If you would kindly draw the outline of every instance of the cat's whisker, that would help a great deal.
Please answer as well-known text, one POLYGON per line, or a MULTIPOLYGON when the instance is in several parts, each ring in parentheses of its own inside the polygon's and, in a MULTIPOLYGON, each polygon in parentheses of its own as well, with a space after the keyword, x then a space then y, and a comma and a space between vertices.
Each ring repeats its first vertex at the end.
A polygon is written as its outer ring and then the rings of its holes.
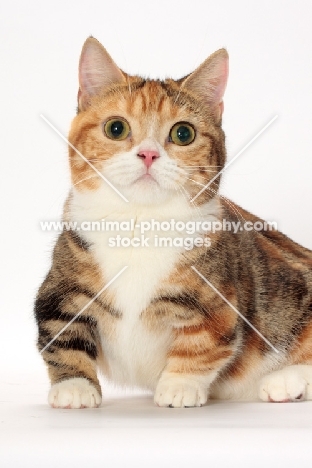
MULTIPOLYGON (((72 166, 70 167, 83 167, 84 164, 87 164, 79 158, 80 159, 74 160, 76 161, 71 161, 70 165, 72 166)), ((95 166, 94 162, 95 163, 100 162, 104 162, 101 160, 96 160, 88 159, 89 162, 95 166)))
POLYGON ((82 179, 77 182, 73 184, 72 185, 72 186, 76 186, 81 183, 87 180, 96 179, 97 179, 100 177, 95 173, 91 175, 82 179))
POLYGON ((211 175, 209 174, 201 175, 203 174, 196 174, 192 173, 194 174, 187 174, 186 177, 194 177, 199 178, 206 182, 207 185, 207 181, 211 179, 211 175))
MULTIPOLYGON (((196 205, 192 200, 192 198, 191 196, 184 186, 180 185, 180 191, 184 192, 186 200, 190 203, 190 211, 191 219, 193 216, 192 212, 194 209, 197 213, 199 219, 202 223, 204 221, 204 217, 200 209, 200 206, 196 205)), ((205 258, 206 258, 207 252, 206 250, 204 257, 205 258)))
MULTIPOLYGON (((219 194, 220 198, 232 209, 237 218, 237 220, 242 221, 243 221, 245 224, 246 220, 243 215, 239 212, 235 206, 235 204, 231 202, 225 197, 219 194)), ((217 192, 213 189, 210 186, 209 190, 212 192, 216 194, 217 192)))
POLYGON ((177 102, 180 95, 182 91, 184 86, 184 81, 180 86, 179 90, 176 97, 174 101, 174 104, 176 104, 176 102, 177 102))
POLYGON ((201 185, 199 186, 205 187, 205 184, 203 184, 192 179, 188 177, 187 178, 187 179, 197 184, 197 185, 201 185))
POLYGON ((128 87, 130 98, 132 98, 132 94, 131 87, 128 75, 126 75, 126 76, 128 87))
MULTIPOLYGON (((234 203, 230 202, 227 198, 219 194, 219 197, 223 199, 226 204, 233 210, 238 220, 243 220, 245 223, 246 221, 246 220, 240 212, 239 214, 239 212, 235 206, 234 203)), ((208 190, 215 194, 218 194, 218 192, 211 187, 208 187, 208 190)))
POLYGON ((222 167, 224 166, 210 165, 180 165, 180 167, 191 168, 202 168, 207 167, 211 168, 218 167, 222 167))
POLYGON ((112 171, 113 170, 124 169, 128 170, 129 168, 133 169, 134 167, 138 168, 140 166, 135 166, 132 161, 119 161, 116 163, 112 163, 103 165, 103 169, 106 170, 112 171))
POLYGON ((240 219, 244 221, 245 224, 247 222, 243 215, 240 213, 239 212, 233 203, 225 197, 221 195, 220 194, 220 198, 233 210, 235 215, 236 215, 237 219, 240 219))
POLYGON ((181 184, 179 184, 180 188, 184 193, 187 201, 192 205, 191 209, 195 209, 199 215, 199 217, 202 221, 203 220, 203 216, 198 205, 197 205, 192 201, 191 200, 191 196, 185 187, 181 184))
POLYGON ((201 178, 202 179, 206 182, 206 184, 202 184, 199 182, 195 181, 195 180, 190 178, 190 176, 193 174, 188 174, 188 172, 187 171, 183 171, 182 176, 183 174, 184 178, 188 179, 203 186, 203 187, 207 184, 207 180, 209 180, 211 178, 210 175, 207 175, 206 177, 203 175, 197 174, 196 176, 201 178))
MULTIPOLYGON (((123 99, 124 101, 125 97, 121 90, 117 87, 116 89, 115 87, 115 93, 117 90, 117 92, 120 96, 122 101, 123 99)), ((114 80, 112 79, 110 79, 110 83, 111 85, 115 85, 116 84, 114 80)))
POLYGON ((193 169, 189 168, 186 168, 187 172, 199 172, 212 173, 216 174, 219 170, 213 169, 214 170, 209 169, 205 169, 191 168, 193 169))
MULTIPOLYGON (((189 204, 190 201, 191 203, 192 204, 194 203, 192 202, 191 202, 191 198, 190 195, 182 184, 178 184, 178 187, 179 191, 189 204)), ((190 208, 190 213, 193 207, 195 208, 197 209, 198 207, 196 206, 195 206, 191 207, 190 208)))
MULTIPOLYGON (((245 223, 246 221, 246 220, 243 216, 237 209, 234 204, 230 202, 227 198, 221 195, 215 190, 211 187, 207 187, 207 190, 214 194, 215 195, 219 195, 224 201, 234 212, 238 220, 243 220, 245 223)), ((187 179, 194 183, 203 187, 207 186, 188 177, 187 178, 187 179)))

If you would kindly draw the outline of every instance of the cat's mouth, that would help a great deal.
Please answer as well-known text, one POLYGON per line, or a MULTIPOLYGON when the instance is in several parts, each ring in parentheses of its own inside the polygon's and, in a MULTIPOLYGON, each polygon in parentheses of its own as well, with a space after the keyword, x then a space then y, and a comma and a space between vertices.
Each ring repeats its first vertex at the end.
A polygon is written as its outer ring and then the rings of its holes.
POLYGON ((153 176, 149 173, 144 174, 142 177, 141 175, 141 179, 146 180, 151 180, 151 179, 156 181, 153 176))
POLYGON ((142 182, 151 183, 155 183, 159 185, 157 180, 151 174, 147 172, 142 175, 135 180, 134 183, 142 182))

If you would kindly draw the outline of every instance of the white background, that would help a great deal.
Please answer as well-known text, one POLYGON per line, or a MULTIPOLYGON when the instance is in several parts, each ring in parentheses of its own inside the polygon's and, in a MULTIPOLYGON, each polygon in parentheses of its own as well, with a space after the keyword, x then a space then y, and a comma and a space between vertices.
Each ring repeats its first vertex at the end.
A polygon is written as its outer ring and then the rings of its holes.
MULTIPOLYGON (((39 220, 59 219, 69 184, 66 144, 38 117, 42 113, 66 135, 76 107, 78 59, 83 42, 90 34, 100 40, 120 67, 130 73, 153 77, 180 77, 190 72, 217 48, 226 47, 230 56, 230 77, 225 99, 224 127, 227 137, 228 160, 232 157, 275 115, 279 116, 269 129, 228 169, 223 180, 222 193, 264 219, 277 221, 280 230, 312 250, 311 196, 312 192, 312 134, 311 121, 312 99, 312 5, 311 1, 249 1, 159 0, 153 3, 146 0, 44 1, 4 1, 0 4, 1 134, 1 284, 1 365, 4 384, 16 384, 16 392, 7 391, 3 406, 23 401, 22 389, 29 388, 33 403, 45 404, 47 385, 45 370, 35 349, 36 330, 32 316, 32 304, 37 289, 48 269, 53 236, 40 231, 39 220)), ((223 428, 236 426, 239 416, 223 420, 223 428)), ((40 417, 33 406, 34 414, 26 411, 25 422, 40 417)), ((243 410, 248 414, 252 406, 244 405, 243 410)), ((10 414, 8 410, 5 420, 9 426, 10 414)), ((37 430, 44 435, 40 423, 37 430)), ((220 414, 224 414, 224 408, 221 404, 220 414)), ((194 433, 188 436, 194 442, 194 433)), ((52 423, 57 426, 57 416, 52 423)), ((255 428, 262 426, 255 421, 255 428)))

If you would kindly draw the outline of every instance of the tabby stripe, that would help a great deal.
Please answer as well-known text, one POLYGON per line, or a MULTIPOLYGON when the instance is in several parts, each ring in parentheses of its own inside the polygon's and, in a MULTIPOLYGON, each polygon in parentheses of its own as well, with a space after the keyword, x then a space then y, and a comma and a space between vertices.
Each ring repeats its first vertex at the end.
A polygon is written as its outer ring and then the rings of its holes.
POLYGON ((68 231, 66 231, 69 237, 76 246, 83 250, 87 250, 90 248, 91 244, 90 244, 81 237, 76 231, 70 230, 68 231))
POLYGON ((183 335, 195 335, 199 334, 203 332, 206 332, 210 330, 210 324, 207 322, 205 322, 198 325, 188 326, 183 327, 183 335))
POLYGON ((179 90, 173 89, 171 85, 167 83, 160 81, 159 83, 160 85, 166 93, 166 95, 170 98, 174 98, 175 100, 178 98, 177 104, 179 103, 180 99, 181 96, 185 97, 185 93, 183 91, 179 90))
POLYGON ((142 92, 141 97, 141 107, 140 112, 142 112, 142 114, 146 113, 147 109, 147 102, 146 97, 142 92))
POLYGON ((70 367, 65 364, 56 362, 57 361, 50 360, 46 360, 46 363, 52 366, 53 367, 61 368, 70 367))
MULTIPOLYGON (((38 339, 37 346, 40 353, 41 351, 51 340, 47 340, 42 337, 39 337, 38 339)), ((48 349, 48 352, 52 354, 54 354, 55 349, 51 348, 53 347, 51 345, 48 349)))
POLYGON ((158 103, 157 112, 160 113, 162 111, 163 105, 165 101, 165 96, 161 96, 158 103))
POLYGON ((153 300, 155 301, 152 302, 168 302, 175 305, 181 306, 185 306, 192 309, 199 308, 201 308, 201 304, 198 302, 194 296, 187 294, 180 294, 182 295, 172 296, 161 296, 153 300))
POLYGON ((93 380, 85 373, 82 370, 75 366, 71 366, 51 360, 46 360, 45 362, 57 371, 57 381, 53 383, 57 383, 70 378, 84 378, 90 381, 93 385, 97 386, 97 382, 93 380))
POLYGON ((215 142, 216 141, 216 137, 213 135, 211 133, 202 131, 203 132, 200 132, 202 136, 209 138, 213 141, 215 142))
POLYGON ((211 353, 211 348, 206 348, 198 350, 193 351, 188 348, 184 349, 174 349, 169 353, 169 357, 177 358, 181 358, 185 359, 185 358, 189 359, 193 359, 197 357, 201 357, 207 355, 209 358, 209 353, 211 353))
MULTIPOLYGON (((62 337, 69 336, 75 333, 75 335, 78 331, 84 334, 84 336, 89 335, 90 339, 95 341, 97 338, 97 329, 91 326, 88 326, 89 324, 80 323, 79 325, 73 322, 71 325, 76 327, 74 329, 70 329, 66 330, 62 333, 62 337)), ((53 339, 56 333, 57 332, 51 332, 49 328, 51 328, 51 321, 52 323, 52 327, 59 323, 59 320, 54 320, 50 321, 42 322, 39 325, 39 339, 43 340, 47 340, 47 343, 53 339)))
POLYGON ((237 327, 235 327, 235 329, 231 331, 227 334, 220 336, 218 341, 219 343, 219 345, 229 345, 235 341, 236 341, 237 337, 237 327))
MULTIPOLYGON (((76 149, 78 145, 78 143, 81 139, 81 134, 89 132, 92 128, 94 128, 98 126, 98 124, 90 123, 86 123, 81 127, 79 132, 75 139, 74 140, 70 142, 76 149)), ((72 148, 70 148, 70 154, 73 154, 71 155, 75 156, 77 155, 76 151, 72 148)), ((85 164, 87 164, 86 162, 85 164)))
MULTIPOLYGON (((60 295, 54 293, 49 296, 44 298, 38 298, 36 302, 35 307, 36 318, 39 323, 44 322, 50 320, 60 320, 68 322, 76 315, 64 312, 63 312, 61 308, 64 298, 60 295)), ((76 323, 96 324, 96 320, 92 317, 88 315, 81 315, 76 318, 76 323)))
POLYGON ((95 360, 98 354, 97 351, 96 346, 92 343, 83 339, 77 337, 75 338, 71 338, 70 340, 66 341, 55 340, 52 345, 52 346, 60 349, 69 350, 81 351, 86 352, 91 359, 95 360))
POLYGON ((168 97, 172 100, 174 105, 178 106, 182 106, 191 109, 193 112, 198 113, 197 111, 199 103, 196 99, 192 98, 187 94, 180 90, 178 91, 175 89, 167 88, 166 91, 168 97))
MULTIPOLYGON (((85 296, 89 299, 93 299, 95 295, 93 292, 76 286, 76 287, 67 288, 60 293, 52 293, 48 296, 37 298, 35 305, 35 312, 37 321, 41 322, 49 320, 57 320, 70 321, 75 317, 75 313, 71 314, 62 310, 66 305, 66 300, 70 299, 70 295, 81 295, 85 296)), ((101 301, 100 298, 96 298, 94 302, 114 317, 121 317, 121 313, 117 310, 101 301)), ((76 318, 77 323, 96 324, 96 319, 92 316, 83 314, 76 318)))
POLYGON ((161 302, 171 304, 173 305, 187 308, 189 310, 195 310, 205 316, 207 315, 207 313, 203 306, 193 295, 189 294, 185 293, 187 294, 183 294, 175 296, 161 296, 153 300, 153 303, 157 304, 158 302, 161 303, 161 302))
POLYGON ((75 376, 79 374, 79 371, 81 374, 81 369, 80 369, 76 366, 69 365, 64 363, 65 362, 58 362, 54 360, 47 359, 45 362, 53 367, 57 368, 59 370, 64 370, 65 373, 65 370, 73 372, 75 375, 75 376))
POLYGON ((130 85, 130 87, 132 91, 136 91, 143 88, 146 84, 147 80, 143 79, 138 82, 135 82, 130 85))

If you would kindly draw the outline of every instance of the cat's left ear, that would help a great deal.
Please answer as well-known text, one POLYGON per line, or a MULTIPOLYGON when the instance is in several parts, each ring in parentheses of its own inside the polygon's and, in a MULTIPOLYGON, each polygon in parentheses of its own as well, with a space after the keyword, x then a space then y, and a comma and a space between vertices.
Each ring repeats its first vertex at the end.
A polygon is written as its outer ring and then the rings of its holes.
POLYGON ((228 66, 229 59, 227 51, 225 49, 221 49, 213 53, 208 59, 207 59, 192 73, 185 78, 182 82, 182 87, 188 89, 200 98, 204 100, 206 104, 210 107, 217 122, 221 120, 224 106, 223 103, 223 97, 226 87, 228 76, 229 64, 228 66))
POLYGON ((78 110, 85 110, 90 105, 90 101, 93 96, 99 94, 102 89, 117 83, 121 83, 127 81, 123 73, 114 62, 106 50, 99 41, 92 37, 89 37, 85 42, 82 49, 79 65, 79 81, 78 104, 78 110))

